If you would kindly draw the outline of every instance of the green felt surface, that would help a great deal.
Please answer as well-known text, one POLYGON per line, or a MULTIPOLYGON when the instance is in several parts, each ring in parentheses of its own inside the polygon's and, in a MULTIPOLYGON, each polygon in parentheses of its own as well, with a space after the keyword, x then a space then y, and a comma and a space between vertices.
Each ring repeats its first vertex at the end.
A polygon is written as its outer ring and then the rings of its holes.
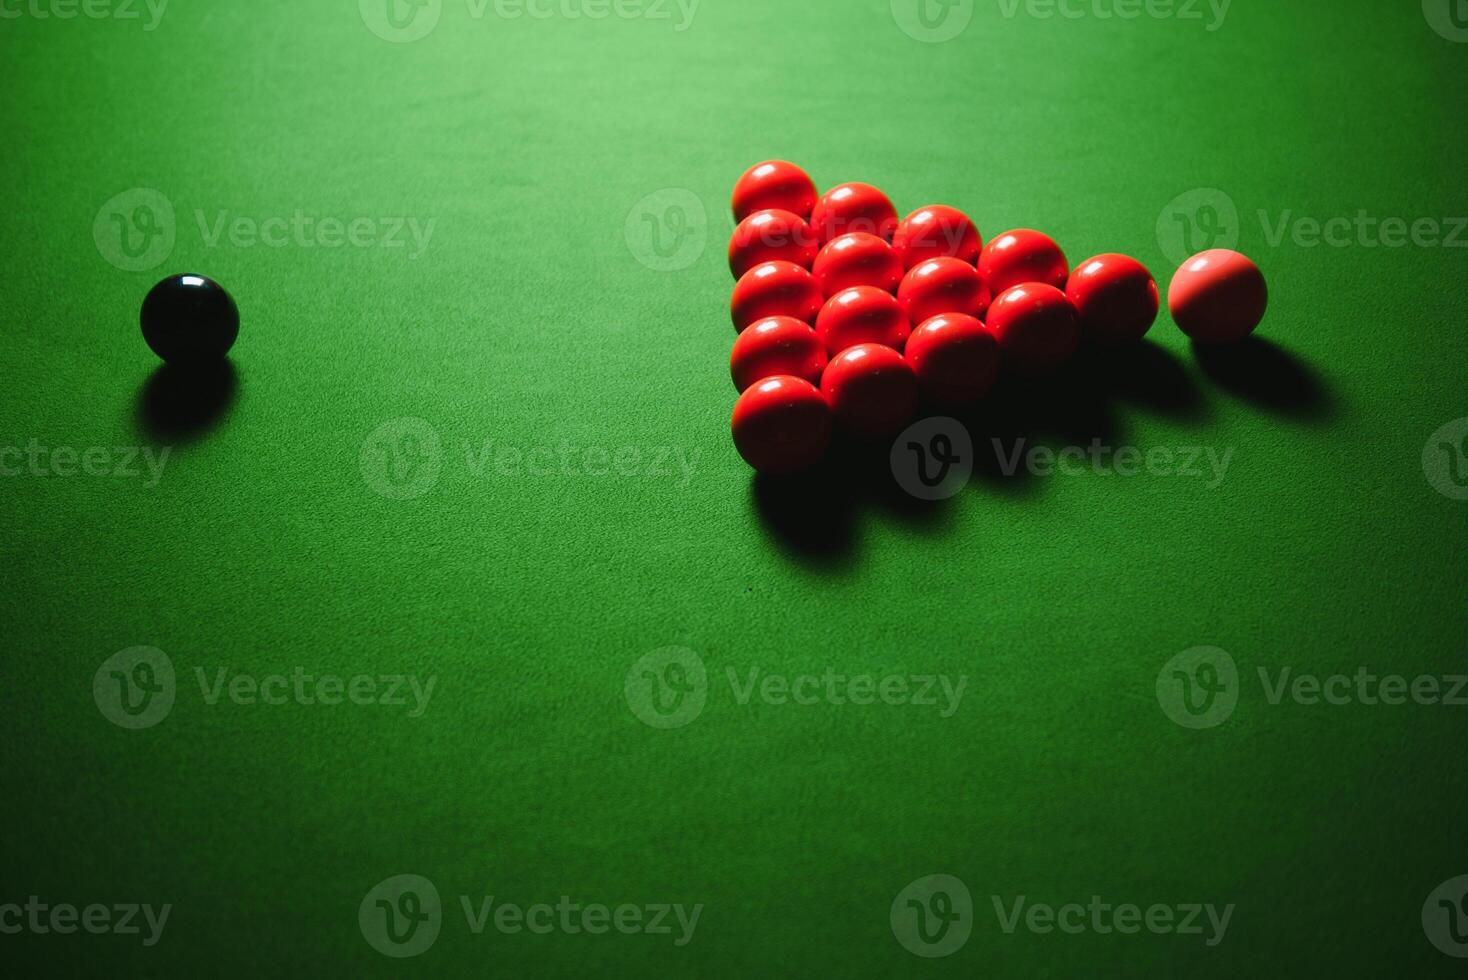
POLYGON ((1462 967, 1428 942, 1421 907, 1437 885, 1467 871, 1462 706, 1272 703, 1257 673, 1447 675, 1465 672, 1465 501, 1435 491, 1423 469, 1430 435, 1467 412, 1466 251, 1442 246, 1304 245, 1272 228, 1338 217, 1443 221, 1466 214, 1468 46, 1440 36, 1416 2, 1234 2, 1223 18, 1062 16, 985 0, 953 40, 925 44, 904 33, 886 1, 703 0, 690 20, 499 17, 450 0, 429 35, 401 45, 373 35, 354 3, 173 1, 152 31, 144 20, 0 18, 1 162, 0 447, 170 449, 160 478, 22 472, 0 480, 4 775, 0 902, 172 904, 160 942, 122 935, 0 934, 0 954, 32 974, 244 975, 744 976, 1455 975, 1462 967), (1202 447, 1231 455, 1225 478, 982 475, 938 507, 907 506, 862 476, 809 505, 754 483, 729 441, 727 193, 743 167, 770 156, 800 160, 821 184, 868 179, 906 209, 941 201, 969 210, 987 235, 1015 225, 1047 229, 1073 257, 1125 250, 1168 279, 1169 202, 1199 187, 1185 211, 1232 202, 1239 242, 1271 279, 1272 310, 1242 363, 1206 369, 1164 313, 1138 362, 1041 412, 1018 398, 1006 431, 1045 446, 1202 447), (135 311, 156 278, 188 269, 229 286, 243 313, 235 395, 213 422, 182 432, 159 396, 135 311), (471 931, 459 902, 703 905, 692 936, 471 931), (1090 902, 1235 905, 1225 937, 1002 929, 992 904, 1090 902), (965 686, 954 711, 913 704, 788 703, 739 691, 756 668, 765 675, 942 675, 965 686), (406 675, 435 684, 426 706, 262 704, 200 690, 223 677, 406 675), (366 940, 357 909, 376 883, 402 873, 432 880, 444 907, 438 941, 414 960, 385 959, 366 940), (948 958, 917 958, 897 941, 888 913, 907 883, 937 872, 959 877, 973 896, 972 937, 948 958), (1217 727, 1193 731, 1169 721, 1155 689, 1164 664, 1198 645, 1223 648, 1238 666, 1238 708, 1217 727), (112 654, 139 645, 165 651, 177 675, 172 709, 152 727, 128 731, 101 712, 92 679, 112 654), (706 704, 688 725, 662 730, 638 720, 639 659, 666 646, 691 649, 707 669, 706 704), (108 202, 134 187, 155 190, 174 210, 172 250, 140 270, 120 252, 108 202), (361 242, 411 217, 425 247, 324 246, 273 224, 274 246, 252 239, 250 225, 297 214, 357 224, 361 242), (418 418, 437 436, 437 479, 410 500, 385 478, 378 451, 418 418))

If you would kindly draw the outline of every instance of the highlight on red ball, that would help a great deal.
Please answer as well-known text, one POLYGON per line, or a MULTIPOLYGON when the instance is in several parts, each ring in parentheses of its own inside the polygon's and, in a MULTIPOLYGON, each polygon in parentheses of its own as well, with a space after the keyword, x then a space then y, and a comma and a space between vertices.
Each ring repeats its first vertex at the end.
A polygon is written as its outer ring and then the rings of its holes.
POLYGON ((846 289, 858 286, 869 286, 894 293, 904 274, 904 270, 891 245, 877 236, 856 231, 834 239, 821 249, 812 266, 812 274, 827 299, 846 289))
POLYGON ((731 237, 728 253, 730 268, 736 280, 757 265, 772 261, 786 261, 806 269, 811 268, 819 249, 814 231, 805 220, 792 212, 775 209, 756 211, 739 223, 731 237))
POLYGON ((736 329, 741 332, 756 321, 775 316, 789 316, 808 324, 813 323, 825 300, 809 271, 790 262, 774 261, 755 266, 742 276, 736 285, 731 300, 731 316, 736 329))
POLYGON ((896 208, 886 194, 872 185, 858 182, 849 182, 834 187, 819 198, 811 215, 811 223, 823 245, 843 235, 853 233, 869 234, 890 242, 898 224, 896 208))
POLYGON ((733 411, 731 430, 736 449, 749 465, 758 472, 771 475, 788 475, 809 469, 823 458, 831 438, 832 420, 826 397, 810 382, 794 376, 774 376, 760 381, 741 393, 733 411))
POLYGON ((763 210, 784 210, 805 219, 810 218, 818 196, 816 186, 805 170, 795 164, 780 160, 764 161, 751 167, 737 180, 732 197, 732 208, 736 221, 742 221, 751 214, 763 210))
POLYGON ((1159 312, 1159 290, 1151 273, 1136 259, 1118 253, 1106 253, 1080 262, 1070 276, 1066 288, 1066 295, 1076 309, 1083 340, 1102 346, 1112 346, 1138 342, 1149 332, 1159 312))
POLYGON ((1237 342, 1252 334, 1262 320, 1268 306, 1268 287, 1262 272, 1252 260, 1240 253, 1225 249, 1216 249, 1203 252, 1187 260, 1174 276, 1168 292, 1168 306, 1174 321, 1182 331, 1196 342, 1210 344, 1237 342))
POLYGON ((1027 283, 1040 283, 1064 290, 1069 274, 1069 268, 1066 257, 1058 244, 1046 234, 1029 229, 1020 229, 1002 233, 983 247, 977 267, 980 274, 992 294, 996 296, 1015 286, 1027 283))
POLYGON ((907 271, 927 260, 937 258, 955 258, 976 266, 983 247, 983 241, 977 226, 963 211, 944 205, 930 205, 913 212, 900 222, 893 235, 892 246, 907 271))

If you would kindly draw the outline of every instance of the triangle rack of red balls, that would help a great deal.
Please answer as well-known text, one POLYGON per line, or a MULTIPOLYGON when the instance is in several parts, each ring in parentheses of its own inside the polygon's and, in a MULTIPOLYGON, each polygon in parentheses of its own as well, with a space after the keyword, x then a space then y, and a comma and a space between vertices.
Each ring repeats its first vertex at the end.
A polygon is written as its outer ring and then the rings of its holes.
MULTIPOLYGON (((1140 261, 1122 254, 1104 253, 1071 268, 1059 244, 1041 232, 1019 228, 984 242, 977 225, 962 211, 945 205, 922 206, 901 220, 889 196, 868 183, 843 183, 820 195, 807 171, 790 162, 769 161, 752 166, 737 181, 731 202, 737 224, 727 252, 735 284, 729 309, 737 332, 729 365, 738 396, 731 424, 739 454, 758 472, 783 475, 808 469, 824 458, 835 427, 859 439, 882 439, 902 430, 922 406, 954 410, 980 401, 1003 371, 1027 378, 1051 374, 1084 345, 1117 346, 1139 342, 1160 312, 1158 285, 1140 261)), ((1220 248, 1185 261, 1169 291, 1169 309, 1180 328, 1198 342, 1230 342, 1248 336, 1262 319, 1268 295, 1262 274, 1247 257, 1220 248)))

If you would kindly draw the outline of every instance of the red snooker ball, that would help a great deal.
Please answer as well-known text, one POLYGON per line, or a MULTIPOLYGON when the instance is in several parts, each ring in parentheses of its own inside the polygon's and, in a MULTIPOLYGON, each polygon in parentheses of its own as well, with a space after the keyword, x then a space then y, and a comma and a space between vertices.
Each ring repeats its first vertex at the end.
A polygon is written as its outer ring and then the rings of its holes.
POLYGON ((1174 320, 1182 331, 1196 341, 1204 343, 1221 343, 1238 341, 1251 334, 1262 320, 1268 306, 1268 288, 1263 274, 1251 260, 1238 252, 1218 248, 1201 253, 1187 260, 1175 275, 1169 288, 1168 305, 1174 320))
POLYGON ((811 267, 819 249, 814 232, 805 220, 790 212, 779 210, 766 210, 753 213, 740 223, 731 237, 728 254, 730 267, 736 279, 755 266, 770 261, 786 261, 807 269, 811 267))
POLYGON ((731 353, 730 368, 736 390, 742 392, 760 380, 777 375, 793 376, 817 384, 828 360, 826 348, 809 325, 789 317, 778 316, 764 319, 752 324, 737 337, 731 353))
POLYGON ((957 313, 982 319, 987 311, 991 297, 989 290, 974 267, 957 258, 935 258, 921 263, 909 271, 900 284, 897 295, 912 324, 920 324, 935 316, 948 313, 957 313))
POLYGON ((914 330, 907 341, 905 356, 917 376, 921 391, 933 401, 943 406, 960 406, 975 402, 990 390, 998 376, 1000 364, 1000 349, 992 332, 978 319, 960 314, 946 314, 929 319, 914 330))
POLYGON ((756 321, 775 316, 788 316, 811 324, 822 307, 824 299, 809 272, 793 263, 777 261, 764 263, 749 270, 736 284, 731 301, 731 314, 736 329, 741 331, 756 321))
POLYGON ((757 211, 776 209, 793 213, 804 219, 809 219, 818 197, 815 183, 804 170, 795 164, 779 160, 764 162, 753 166, 740 177, 733 190, 732 207, 736 220, 741 221, 757 211))
POLYGON ((1064 293, 1052 286, 1039 283, 1028 283, 1011 288, 995 299, 985 324, 996 338, 1006 364, 1020 374, 1037 375, 1053 370, 1071 356, 1079 346, 1080 330, 1075 309, 1064 293))
POLYGON ((983 245, 978 228, 970 218, 958 209, 943 205, 932 205, 913 212, 898 225, 891 242, 905 269, 910 269, 928 259, 944 257, 957 258, 971 265, 977 264, 983 245))
POLYGON ((870 286, 858 286, 835 294, 823 307, 816 320, 816 333, 830 355, 835 355, 848 348, 862 344, 882 344, 900 352, 908 338, 910 326, 907 316, 898 302, 889 292, 870 286))
POLYGON ((1069 277, 1065 293, 1077 311, 1083 339, 1103 345, 1125 344, 1139 341, 1152 326, 1159 310, 1159 292, 1155 281, 1143 264, 1128 256, 1108 252, 1080 263, 1069 277))
POLYGON ((994 296, 1018 285, 1035 282, 1049 285, 1064 290, 1069 272, 1069 267, 1064 253, 1053 239, 1037 231, 1021 229, 1007 232, 990 241, 983 249, 978 264, 978 270, 994 296))
POLYGON ((915 411, 918 393, 917 378, 908 362, 891 347, 878 344, 862 344, 845 350, 831 359, 822 377, 821 388, 837 421, 855 435, 872 437, 890 435, 902 429, 911 419, 915 411))
POLYGON ((835 238, 822 248, 813 263, 812 274, 825 296, 829 298, 843 290, 858 286, 870 286, 890 292, 895 291, 903 276, 904 270, 891 246, 881 238, 865 233, 852 233, 835 238))
POLYGON ((822 458, 829 443, 831 432, 831 413, 823 394, 808 381, 792 376, 774 376, 760 381, 744 391, 737 401, 733 412, 731 428, 736 450, 758 472, 775 475, 791 474, 809 468, 822 458))
POLYGON ((863 232, 890 241, 898 223, 896 208, 886 194, 869 184, 854 182, 839 185, 829 191, 818 200, 811 215, 811 223, 823 244, 848 233, 863 232))

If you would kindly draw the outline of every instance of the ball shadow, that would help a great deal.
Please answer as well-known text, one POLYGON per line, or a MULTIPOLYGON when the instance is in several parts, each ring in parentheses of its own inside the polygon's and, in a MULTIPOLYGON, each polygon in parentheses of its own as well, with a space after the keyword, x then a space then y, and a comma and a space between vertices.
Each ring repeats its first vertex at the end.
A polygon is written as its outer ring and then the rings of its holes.
POLYGON ((811 471, 793 476, 754 475, 751 485, 752 503, 767 533, 791 555, 807 563, 834 569, 847 565, 853 553, 857 531, 854 495, 838 476, 836 463, 828 460, 811 471))
POLYGON ((1294 354, 1274 343, 1259 337, 1250 337, 1233 344, 1193 344, 1193 353, 1203 373, 1213 382, 1235 396, 1265 410, 1302 421, 1318 422, 1329 418, 1334 409, 1333 399, 1321 378, 1312 368, 1294 354))
POLYGON ((1139 406, 1145 410, 1178 421, 1199 421, 1208 414, 1207 406, 1198 387, 1180 359, 1166 349, 1150 341, 1145 340, 1127 346, 1081 351, 1081 355, 1094 379, 1104 379, 1105 388, 1113 397, 1139 406))
POLYGON ((232 362, 226 358, 216 362, 199 365, 164 364, 152 373, 139 390, 136 408, 136 420, 139 431, 148 439, 186 442, 204 437, 218 427, 237 398, 239 386, 238 374, 232 362))

